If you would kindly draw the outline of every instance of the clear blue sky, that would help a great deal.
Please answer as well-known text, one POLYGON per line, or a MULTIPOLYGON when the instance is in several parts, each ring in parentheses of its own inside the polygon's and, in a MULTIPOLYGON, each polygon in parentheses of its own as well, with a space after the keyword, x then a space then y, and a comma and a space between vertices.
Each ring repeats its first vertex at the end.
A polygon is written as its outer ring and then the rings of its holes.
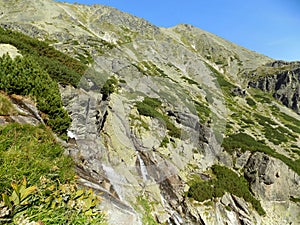
POLYGON ((276 59, 291 60, 300 60, 300 0, 222 0, 153 0, 78 0, 74 1, 70 0, 64 0, 64 2, 87 4, 100 4, 114 7, 120 10, 145 19, 158 26, 166 27, 170 27, 180 23, 185 23, 190 24, 215 34, 237 44, 276 59))

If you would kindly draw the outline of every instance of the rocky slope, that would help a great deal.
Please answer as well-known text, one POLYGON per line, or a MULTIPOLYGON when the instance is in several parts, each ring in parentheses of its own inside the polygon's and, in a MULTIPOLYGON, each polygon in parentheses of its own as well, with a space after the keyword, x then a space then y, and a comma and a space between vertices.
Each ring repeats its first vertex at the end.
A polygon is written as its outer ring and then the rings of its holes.
POLYGON ((274 62, 270 58, 248 50, 192 26, 183 24, 172 28, 159 28, 146 21, 108 7, 97 5, 89 6, 58 3, 48 0, 26 1, 11 1, 0 0, 0 22, 2 27, 17 30, 34 37, 50 41, 53 46, 87 63, 89 67, 77 87, 61 86, 61 91, 65 106, 73 119, 69 132, 70 140, 67 151, 76 161, 81 184, 101 192, 104 199, 102 206, 107 213, 109 224, 300 224, 299 186, 300 117, 287 106, 299 113, 299 63, 274 62), (211 167, 218 164, 230 169, 236 174, 247 179, 246 186, 253 198, 259 201, 266 214, 259 212, 254 204, 223 186, 224 194, 202 201, 197 201, 199 196, 191 196, 190 190, 194 183, 200 185, 218 179, 211 167), (272 72, 288 66, 288 72, 272 72), (282 104, 263 91, 271 92, 282 104))

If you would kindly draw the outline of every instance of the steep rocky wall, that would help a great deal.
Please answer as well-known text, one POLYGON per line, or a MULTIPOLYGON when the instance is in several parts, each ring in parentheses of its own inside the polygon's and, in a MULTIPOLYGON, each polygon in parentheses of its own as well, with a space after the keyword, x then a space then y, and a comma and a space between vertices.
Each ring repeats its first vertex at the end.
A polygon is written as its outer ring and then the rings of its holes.
POLYGON ((262 90, 272 94, 274 98, 278 99, 283 104, 288 107, 292 109, 299 114, 300 114, 300 68, 300 62, 291 62, 291 63, 280 61, 275 61, 264 66, 266 67, 260 67, 255 71, 251 74, 246 75, 250 77, 250 80, 254 77, 254 81, 251 81, 247 84, 251 87, 258 88, 262 90))

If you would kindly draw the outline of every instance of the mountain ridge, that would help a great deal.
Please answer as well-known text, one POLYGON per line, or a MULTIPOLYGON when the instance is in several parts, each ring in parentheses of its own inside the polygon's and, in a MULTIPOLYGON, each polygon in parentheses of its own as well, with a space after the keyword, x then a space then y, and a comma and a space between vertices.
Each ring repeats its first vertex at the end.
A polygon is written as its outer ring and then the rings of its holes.
MULTIPOLYGON (((261 84, 249 83, 259 70, 264 71, 265 66, 272 65, 274 60, 236 45, 190 25, 180 25, 170 28, 159 28, 145 21, 110 8, 99 5, 88 6, 59 3, 48 0, 39 0, 32 5, 30 1, 16 1, 13 8, 5 1, 0 1, 2 12, 0 22, 2 27, 15 29, 34 37, 50 41, 51 45, 89 65, 77 86, 60 85, 63 102, 72 119, 72 124, 68 130, 75 139, 75 144, 69 144, 67 150, 77 164, 82 183, 90 187, 104 189, 109 193, 102 206, 108 213, 108 223, 113 224, 152 224, 266 224, 299 222, 299 203, 290 199, 299 199, 299 142, 299 129, 294 124, 299 124, 299 116, 272 98, 273 90, 268 94, 255 88, 261 84), (225 168, 247 179, 251 197, 237 196, 229 191, 216 189, 225 181, 217 176, 228 172, 225 168), (191 188, 207 184, 215 185, 205 202, 198 201, 191 188), (267 216, 259 215, 256 204, 261 204, 267 216), (289 183, 289 190, 280 190, 284 183, 289 183), (288 218, 283 216, 281 208, 287 208, 288 218), (212 169, 216 164, 222 167, 220 171, 212 169), (25 7, 31 7, 31 11, 23 12, 25 7), (250 202, 253 197, 261 203, 250 202), (118 208, 120 202, 124 210, 118 208)), ((281 85, 277 92, 282 95, 286 89, 281 85)), ((289 96, 297 95, 297 86, 289 96)), ((258 75, 269 77, 273 73, 258 75)))

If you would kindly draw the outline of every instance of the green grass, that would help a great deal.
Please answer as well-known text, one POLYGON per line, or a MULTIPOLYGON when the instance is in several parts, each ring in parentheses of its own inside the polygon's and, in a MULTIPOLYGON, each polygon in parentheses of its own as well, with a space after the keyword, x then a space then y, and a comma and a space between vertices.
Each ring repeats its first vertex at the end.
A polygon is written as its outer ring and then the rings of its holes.
POLYGON ((248 97, 246 99, 247 104, 252 107, 256 106, 256 103, 252 98, 248 97))
POLYGON ((230 169, 226 167, 218 165, 213 165, 212 168, 213 173, 216 177, 207 181, 203 181, 200 177, 194 177, 189 183, 190 187, 188 191, 188 197, 194 198, 196 200, 201 202, 207 200, 214 198, 221 197, 227 192, 242 198, 246 201, 252 204, 255 209, 260 215, 264 215, 266 213, 258 200, 254 198, 250 191, 248 182, 243 176, 239 176, 234 172, 230 169))
POLYGON ((71 159, 63 155, 64 150, 61 145, 56 142, 49 129, 47 129, 42 125, 36 127, 29 125, 22 125, 14 123, 0 127, 0 155, 1 153, 0 162, 0 190, 4 191, 8 189, 12 181, 18 181, 27 176, 28 183, 31 185, 38 182, 41 176, 51 176, 59 178, 62 181, 66 181, 74 176, 73 167, 73 163, 71 159))
POLYGON ((263 126, 263 131, 265 136, 268 140, 272 142, 276 145, 278 145, 285 142, 286 143, 291 140, 294 141, 296 141, 296 136, 293 134, 287 129, 278 124, 272 120, 268 117, 262 115, 256 114, 254 114, 255 117, 258 123, 263 126))
POLYGON ((0 115, 4 116, 7 115, 14 115, 18 114, 17 110, 16 110, 11 102, 8 98, 8 97, 1 93, 0 94, 0 115))
POLYGON ((154 218, 151 213, 152 211, 152 207, 147 199, 144 198, 146 197, 139 196, 137 199, 137 204, 141 206, 143 208, 143 212, 142 223, 144 225, 158 225, 158 224, 154 218))
POLYGON ((30 221, 40 221, 46 224, 104 224, 104 214, 95 208, 100 199, 92 193, 86 190, 80 190, 75 183, 74 163, 71 158, 64 155, 64 149, 54 138, 51 130, 42 125, 38 126, 24 125, 13 123, 4 126, 0 126, 0 192, 3 196, 0 200, 0 204, 6 206, 9 211, 9 215, 0 215, 0 223, 5 221, 5 224, 19 224, 26 218, 30 221), (16 193, 21 199, 15 199, 16 193))

